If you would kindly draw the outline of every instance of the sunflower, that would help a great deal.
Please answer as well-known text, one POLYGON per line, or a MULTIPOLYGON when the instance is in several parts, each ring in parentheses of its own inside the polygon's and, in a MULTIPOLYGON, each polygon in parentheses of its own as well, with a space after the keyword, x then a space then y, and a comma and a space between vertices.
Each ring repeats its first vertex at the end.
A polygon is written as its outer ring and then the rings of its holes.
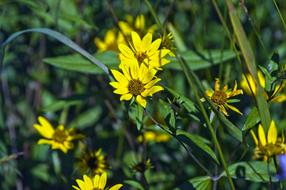
POLYGON ((284 142, 284 135, 282 135, 282 138, 278 137, 277 130, 276 126, 274 121, 272 119, 269 129, 268 128, 267 139, 263 128, 260 124, 258 130, 258 140, 253 130, 251 130, 251 134, 253 139, 256 146, 256 147, 254 151, 254 159, 258 159, 261 158, 265 161, 268 161, 270 157, 276 156, 281 154, 285 154, 286 146, 284 142))
POLYGON ((210 99, 218 108, 224 115, 228 116, 228 115, 227 109, 230 109, 240 114, 242 114, 238 109, 228 103, 230 103, 236 100, 232 99, 231 98, 240 94, 243 94, 243 92, 241 89, 237 89, 237 85, 236 81, 234 87, 232 90, 227 88, 229 87, 226 84, 221 90, 220 81, 218 78, 215 81, 214 90, 210 89, 206 91, 206 94, 210 99))
POLYGON ((59 149, 65 153, 69 150, 73 148, 73 144, 72 141, 74 140, 82 137, 82 135, 76 134, 75 133, 73 129, 68 129, 66 130, 63 125, 59 125, 56 130, 53 127, 47 119, 41 116, 37 118, 40 124, 34 124, 33 126, 44 138, 39 140, 37 144, 50 144, 52 149, 59 149))
POLYGON ((147 103, 146 98, 147 96, 151 96, 156 93, 163 90, 163 87, 155 84, 161 80, 160 78, 156 78, 155 75, 157 71, 155 69, 151 69, 147 67, 143 64, 140 65, 136 62, 128 66, 127 64, 122 66, 121 68, 123 73, 120 72, 112 69, 111 71, 113 75, 116 80, 116 82, 110 82, 109 84, 115 88, 114 93, 117 94, 121 95, 120 100, 122 101, 123 100, 128 101, 132 99, 130 98, 135 98, 137 103, 141 105, 142 107, 146 108, 147 103))
MULTIPOLYGON (((72 187, 77 190, 104 190, 106 185, 107 179, 107 175, 108 174, 104 173, 100 175, 96 175, 92 178, 91 178, 86 175, 83 176, 83 180, 79 179, 76 180, 78 187, 74 185, 72 187)), ((118 190, 124 185, 120 184, 117 184, 115 185, 108 189, 110 190, 118 190)))
MULTIPOLYGON (((269 92, 268 95, 266 92, 264 95, 268 101, 275 103, 278 103, 286 101, 286 93, 281 93, 282 89, 285 87, 285 83, 281 83, 278 85, 274 84, 274 90, 269 92)), ((256 95, 257 91, 257 89, 253 78, 250 73, 245 75, 242 75, 241 86, 244 91, 249 95, 256 95)), ((258 71, 258 79, 260 84, 263 89, 266 89, 266 81, 264 76, 261 71, 258 71)))
POLYGON ((99 38, 95 38, 95 40, 94 41, 97 47, 99 52, 102 52, 110 50, 114 51, 118 51, 118 43, 126 43, 124 37, 121 32, 117 32, 115 29, 111 29, 107 31, 103 40, 102 40, 99 38))
POLYGON ((120 62, 121 60, 120 68, 124 65, 128 65, 136 63, 140 64, 144 64, 149 67, 152 68, 161 69, 162 66, 170 62, 166 59, 164 57, 169 54, 170 54, 170 50, 165 48, 163 49, 159 49, 162 41, 161 39, 158 39, 152 42, 152 34, 148 33, 141 39, 139 35, 135 31, 131 31, 131 38, 132 40, 128 47, 126 44, 120 43, 119 42, 118 48, 120 52, 119 56, 120 62))
POLYGON ((123 34, 128 38, 130 35, 132 31, 136 31, 138 34, 153 33, 154 33, 157 28, 157 25, 151 25, 150 27, 146 27, 146 20, 144 15, 143 14, 139 14, 135 19, 130 15, 127 15, 126 17, 126 21, 119 21, 118 25, 123 34))
POLYGON ((102 154, 102 150, 100 149, 96 150, 98 151, 93 151, 87 150, 83 151, 79 159, 78 165, 82 173, 91 173, 92 175, 97 174, 101 174, 105 172, 107 166, 106 163, 106 159, 104 155, 102 154))

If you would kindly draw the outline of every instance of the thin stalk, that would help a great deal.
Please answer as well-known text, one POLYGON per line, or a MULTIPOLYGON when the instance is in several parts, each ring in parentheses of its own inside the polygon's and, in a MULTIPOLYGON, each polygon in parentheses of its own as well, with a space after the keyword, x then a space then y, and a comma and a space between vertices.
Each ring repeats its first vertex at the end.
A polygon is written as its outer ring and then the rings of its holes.
POLYGON ((164 30, 165 31, 163 26, 162 23, 161 23, 159 18, 155 12, 155 11, 152 6, 148 0, 144 0, 144 1, 148 8, 154 18, 156 23, 159 27, 162 33, 164 34, 164 30))
POLYGON ((179 143, 186 151, 190 157, 194 160, 199 167, 206 172, 208 176, 212 176, 211 172, 193 155, 192 151, 188 149, 186 145, 176 136, 177 135, 167 130, 157 121, 145 110, 145 112, 150 119, 159 127, 164 131, 176 139, 179 143))
POLYGON ((272 0, 278 13, 283 25, 285 32, 286 30, 286 24, 284 19, 282 15, 276 2, 276 0, 272 0))
POLYGON ((213 127, 210 121, 207 113, 201 101, 195 85, 189 74, 189 70, 186 65, 181 59, 177 57, 179 61, 181 67, 186 76, 189 83, 194 92, 195 98, 199 106, 201 113, 202 113, 205 120, 215 146, 219 154, 220 159, 222 163, 224 169, 227 175, 228 180, 232 190, 235 190, 235 187, 230 174, 228 170, 228 166, 225 160, 224 153, 223 155, 222 149, 218 141, 213 127))

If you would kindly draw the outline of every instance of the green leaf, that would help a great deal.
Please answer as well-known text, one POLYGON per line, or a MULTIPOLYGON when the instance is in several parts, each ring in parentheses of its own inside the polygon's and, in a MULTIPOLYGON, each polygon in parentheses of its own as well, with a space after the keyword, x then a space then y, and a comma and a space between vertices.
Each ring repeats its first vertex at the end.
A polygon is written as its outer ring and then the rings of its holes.
MULTIPOLYGON (((81 73, 98 74, 102 74, 104 73, 102 69, 91 63, 83 57, 79 55, 75 54, 71 55, 52 57, 46 58, 42 61, 53 66, 72 71, 83 72, 81 73)), ((98 53, 94 56, 103 63, 110 68, 113 68, 117 66, 119 62, 115 52, 110 51, 106 51, 108 52, 98 53)))
POLYGON ((136 103, 133 103, 130 107, 129 111, 128 112, 129 116, 134 123, 135 123, 138 130, 140 131, 143 125, 143 121, 144 113, 143 107, 136 103))
POLYGON ((260 119, 259 114, 256 107, 254 107, 248 115, 245 123, 242 129, 243 131, 248 130, 255 126, 256 125, 260 122, 260 119))
POLYGON ((186 137, 190 140, 201 149, 209 155, 219 164, 219 162, 217 158, 215 153, 214 152, 209 146, 208 144, 211 143, 206 139, 205 139, 202 137, 198 135, 192 134, 189 133, 182 130, 178 130, 177 133, 178 137, 179 136, 181 135, 186 137))
POLYGON ((124 183, 129 185, 137 189, 138 190, 144 190, 144 188, 139 182, 132 180, 124 180, 124 183))
POLYGON ((211 186, 212 180, 210 176, 199 176, 201 177, 196 177, 188 181, 193 185, 193 187, 197 190, 210 190, 211 188, 211 186))
MULTIPOLYGON (((180 55, 183 56, 186 62, 190 69, 195 70, 203 69, 228 61, 236 57, 235 52, 234 52, 230 50, 212 50, 204 51, 197 53, 194 52, 190 50, 186 50, 188 51, 181 52, 180 55)), ((171 63, 170 63, 165 67, 168 68, 178 70, 182 70, 178 61, 179 60, 174 57, 170 57, 171 63)))
POLYGON ((47 106, 43 108, 43 111, 46 112, 53 112, 64 109, 65 108, 72 106, 81 104, 83 101, 87 96, 88 95, 75 95, 77 96, 72 96, 67 98, 63 98, 53 102, 47 106))
POLYGON ((101 107, 95 107, 81 113, 71 122, 69 126, 74 128, 81 129, 85 128, 86 127, 90 126, 97 123, 95 122, 99 119, 102 112, 102 111, 101 107))
POLYGON ((1 66, 4 56, 4 48, 12 41, 19 36, 23 35, 23 34, 32 32, 33 33, 41 33, 49 36, 55 39, 74 50, 75 51, 80 54, 92 63, 99 67, 104 73, 109 74, 109 71, 107 67, 93 56, 85 50, 83 49, 74 42, 71 40, 66 36, 56 31, 46 28, 33 28, 35 29, 30 29, 24 30, 14 33, 7 38, 1 45, 1 51, 2 49, 0 56, 0 64, 1 66))
POLYGON ((194 104, 190 99, 179 93, 174 90, 171 89, 167 87, 164 88, 166 89, 176 98, 178 103, 182 105, 189 113, 197 112, 198 111, 194 104))
MULTIPOLYGON (((250 162, 239 162, 232 165, 228 167, 228 169, 232 178, 239 179, 243 179, 255 182, 268 182, 269 180, 269 176, 267 166, 267 162, 261 161, 252 161, 250 162)), ((271 162, 269 168, 270 166, 270 175, 272 175, 272 173, 276 173, 276 170, 273 162, 271 162)), ((273 178, 272 176, 272 180, 273 182, 278 181, 277 178, 273 178)), ((221 175, 221 176, 225 176, 225 172, 224 171, 221 175)))

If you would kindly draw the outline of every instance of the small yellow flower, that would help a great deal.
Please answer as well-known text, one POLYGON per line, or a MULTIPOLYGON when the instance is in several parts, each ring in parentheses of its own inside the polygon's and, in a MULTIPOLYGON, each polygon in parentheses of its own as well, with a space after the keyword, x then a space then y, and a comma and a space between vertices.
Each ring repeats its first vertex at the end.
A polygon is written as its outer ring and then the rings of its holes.
POLYGON ((132 31, 135 31, 140 34, 150 33, 154 33, 157 28, 157 26, 155 25, 153 25, 147 28, 146 26, 145 19, 144 15, 141 14, 141 15, 136 16, 135 21, 132 16, 128 15, 126 17, 127 22, 123 21, 119 21, 119 27, 120 29, 126 37, 129 37, 132 31))
POLYGON ((65 153, 69 150, 73 148, 73 144, 72 141, 74 140, 82 137, 82 135, 75 134, 73 129, 69 129, 65 130, 63 125, 59 125, 55 130, 46 118, 45 120, 45 118, 41 116, 37 118, 40 124, 34 124, 33 126, 44 138, 39 140, 37 144, 50 144, 52 149, 59 149, 65 153))
POLYGON ((151 96, 156 93, 163 90, 163 87, 155 84, 161 80, 160 78, 156 78, 155 75, 157 71, 153 69, 148 68, 143 64, 139 65, 138 63, 134 63, 130 65, 123 65, 121 68, 123 72, 123 73, 120 72, 112 69, 111 71, 113 75, 116 80, 116 82, 110 82, 110 85, 114 87, 115 88, 114 93, 117 94, 121 95, 120 100, 124 100, 129 101, 132 97, 136 98, 136 102, 145 108, 147 103, 146 98, 147 96, 151 96))
POLYGON ((228 116, 227 109, 230 109, 240 114, 242 114, 238 109, 228 103, 230 103, 234 100, 230 98, 241 94, 243 94, 243 92, 241 89, 237 89, 237 85, 236 81, 234 87, 232 90, 227 88, 229 87, 226 84, 221 90, 220 81, 221 80, 217 79, 215 80, 214 91, 211 89, 210 89, 206 91, 206 94, 210 99, 218 108, 224 115, 228 116))
MULTIPOLYGON (((79 179, 76 180, 78 187, 74 185, 72 187, 77 190, 104 190, 106 185, 107 179, 107 175, 108 174, 104 173, 100 176, 101 175, 95 175, 93 178, 93 179, 89 177, 86 175, 83 176, 83 180, 79 179)), ((108 189, 110 190, 118 190, 124 185, 120 184, 117 184, 115 185, 108 189)))
POLYGON ((98 151, 93 151, 85 150, 81 155, 79 159, 79 163, 78 164, 79 168, 82 172, 83 173, 89 173, 93 175, 96 174, 101 174, 104 172, 105 172, 107 166, 106 163, 106 159, 104 155, 102 154, 102 150, 100 149, 96 150, 98 151))
POLYGON ((171 136, 165 133, 161 133, 157 131, 153 131, 149 130, 143 133, 143 135, 138 136, 137 141, 140 142, 157 142, 155 143, 165 142, 169 141, 171 138, 171 136))
MULTIPOLYGON (((245 75, 242 75, 241 86, 244 91, 249 95, 256 95, 257 93, 257 89, 253 78, 250 73, 245 75)), ((264 95, 268 101, 276 103, 278 103, 286 101, 286 94, 284 93, 280 93, 282 89, 284 88, 285 84, 283 83, 280 85, 276 85, 274 86, 274 90, 271 95, 268 95, 266 92, 264 95), (278 95, 279 92, 280 94, 278 95)), ((258 71, 258 79, 261 86, 261 87, 265 89, 266 83, 265 77, 264 76, 261 71, 258 71)))
POLYGON ((286 144, 284 144, 284 135, 282 135, 282 138, 278 138, 277 129, 274 121, 272 119, 269 129, 268 128, 267 139, 263 128, 260 124, 258 130, 258 140, 253 130, 251 130, 251 134, 253 139, 256 146, 254 153, 254 159, 258 159, 261 158, 265 161, 274 156, 282 154, 285 154, 286 146, 286 144))
POLYGON ((118 43, 125 43, 124 36, 120 33, 122 32, 118 32, 114 29, 111 29, 107 31, 105 36, 103 41, 99 38, 95 38, 95 40, 94 41, 97 47, 99 52, 107 51, 110 50, 114 51, 118 51, 118 43))
POLYGON ((142 64, 142 63, 151 68, 154 68, 159 69, 164 65, 170 62, 170 61, 164 58, 164 57, 170 53, 170 50, 165 48, 163 49, 159 49, 161 44, 162 39, 158 39, 152 42, 152 34, 148 33, 141 39, 139 35, 134 31, 131 32, 132 43, 128 46, 125 44, 121 43, 117 46, 120 52, 119 56, 121 63, 119 67, 120 67, 121 69, 122 65, 129 64, 133 64, 137 62, 138 64, 142 64))

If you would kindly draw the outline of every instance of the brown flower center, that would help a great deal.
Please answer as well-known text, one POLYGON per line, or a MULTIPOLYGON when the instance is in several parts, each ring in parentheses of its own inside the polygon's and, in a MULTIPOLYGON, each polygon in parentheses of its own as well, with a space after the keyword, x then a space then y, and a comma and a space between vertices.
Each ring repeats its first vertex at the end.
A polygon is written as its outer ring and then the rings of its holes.
POLYGON ((58 129, 56 129, 54 133, 52 138, 56 141, 60 143, 63 143, 68 137, 68 133, 67 135, 66 131, 58 129))
POLYGON ((139 63, 142 63, 144 60, 145 58, 146 60, 147 56, 144 52, 137 52, 135 55, 136 58, 139 63))
POLYGON ((222 105, 226 103, 227 99, 227 96, 225 92, 220 90, 219 91, 215 91, 211 98, 211 99, 214 103, 218 105, 222 105))
POLYGON ((128 89, 131 94, 135 96, 139 95, 143 92, 145 88, 144 89, 144 84, 140 81, 135 79, 131 79, 133 80, 129 81, 128 89))

